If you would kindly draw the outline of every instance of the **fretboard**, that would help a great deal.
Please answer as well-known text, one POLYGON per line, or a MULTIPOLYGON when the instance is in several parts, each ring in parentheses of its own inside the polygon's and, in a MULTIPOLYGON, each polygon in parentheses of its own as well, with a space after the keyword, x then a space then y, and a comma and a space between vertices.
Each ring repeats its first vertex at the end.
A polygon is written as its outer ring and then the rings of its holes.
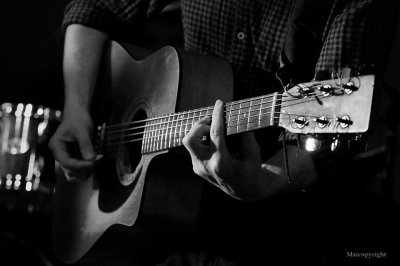
MULTIPOLYGON (((191 129, 196 122, 207 116, 212 116, 213 110, 213 106, 165 115, 148 119, 146 123, 143 135, 142 148, 142 154, 155 152, 183 145, 182 140, 191 129)), ((279 112, 281 97, 278 93, 227 103, 224 105, 226 130, 226 135, 230 135, 245 132, 262 128, 269 126, 277 125, 279 118, 279 112)))

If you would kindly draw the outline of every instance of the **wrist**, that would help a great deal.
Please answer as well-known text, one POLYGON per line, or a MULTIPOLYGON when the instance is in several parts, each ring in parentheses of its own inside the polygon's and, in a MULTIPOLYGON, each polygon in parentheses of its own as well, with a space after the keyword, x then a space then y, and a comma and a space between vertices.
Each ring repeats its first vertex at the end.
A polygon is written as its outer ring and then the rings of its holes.
POLYGON ((71 117, 76 118, 77 115, 81 116, 85 116, 85 115, 90 113, 90 105, 89 103, 81 102, 78 100, 68 99, 70 100, 65 100, 64 104, 63 113, 64 118, 71 117))

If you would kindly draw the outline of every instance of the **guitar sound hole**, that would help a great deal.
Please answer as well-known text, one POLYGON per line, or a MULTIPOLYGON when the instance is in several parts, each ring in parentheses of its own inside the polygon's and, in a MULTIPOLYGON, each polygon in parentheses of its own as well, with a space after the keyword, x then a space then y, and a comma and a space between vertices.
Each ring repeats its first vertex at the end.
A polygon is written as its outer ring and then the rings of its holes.
POLYGON ((132 125, 126 133, 125 138, 125 147, 127 151, 128 157, 129 162, 131 166, 131 171, 134 172, 136 168, 139 164, 142 156, 141 151, 143 139, 143 135, 145 123, 145 119, 147 119, 147 113, 143 110, 139 110, 134 116, 132 120, 132 125))

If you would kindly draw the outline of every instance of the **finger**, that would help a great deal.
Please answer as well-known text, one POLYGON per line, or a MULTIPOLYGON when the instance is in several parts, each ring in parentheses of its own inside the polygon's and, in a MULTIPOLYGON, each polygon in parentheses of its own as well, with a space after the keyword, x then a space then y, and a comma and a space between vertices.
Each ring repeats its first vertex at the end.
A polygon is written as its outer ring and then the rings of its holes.
POLYGON ((72 157, 68 148, 67 147, 68 144, 60 140, 53 139, 50 143, 50 149, 52 150, 55 160, 59 162, 61 166, 72 171, 83 171, 88 169, 92 169, 94 164, 93 161, 80 160, 72 157))
POLYGON ((210 137, 212 142, 218 150, 225 151, 226 149, 225 139, 224 134, 224 106, 222 102, 223 101, 217 100, 215 104, 212 116, 212 121, 210 131, 210 137))
POLYGON ((63 172, 65 177, 66 177, 67 181, 77 182, 78 181, 84 180, 90 177, 93 171, 89 170, 77 172, 72 171, 62 166, 60 166, 60 167, 63 172))
POLYGON ((210 127, 208 124, 210 123, 211 119, 210 117, 207 117, 200 123, 194 125, 189 132, 183 139, 182 141, 184 145, 191 155, 193 159, 202 158, 208 154, 209 153, 207 150, 209 147, 203 144, 203 137, 209 135, 210 131, 210 127))
POLYGON ((87 161, 91 161, 95 160, 96 156, 96 154, 93 147, 91 139, 88 133, 86 131, 82 133, 78 139, 80 150, 82 157, 87 161))
POLYGON ((201 124, 206 125, 210 125, 211 123, 211 118, 210 116, 206 116, 204 117, 198 121, 193 124, 193 126, 201 124))
POLYGON ((207 116, 194 123, 192 127, 188 133, 185 137, 191 139, 191 138, 202 139, 204 135, 205 136, 208 136, 210 131, 211 117, 207 116))

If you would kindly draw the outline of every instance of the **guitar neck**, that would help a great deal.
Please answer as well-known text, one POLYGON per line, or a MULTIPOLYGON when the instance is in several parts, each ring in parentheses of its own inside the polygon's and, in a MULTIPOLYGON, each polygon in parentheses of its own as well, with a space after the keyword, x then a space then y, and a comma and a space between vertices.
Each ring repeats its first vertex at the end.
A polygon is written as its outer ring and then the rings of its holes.
MULTIPOLYGON (((359 133, 365 132, 368 128, 371 109, 374 78, 373 74, 368 76, 353 77, 344 81, 344 78, 339 85, 336 80, 329 80, 318 82, 313 82, 297 85, 282 94, 276 93, 228 103, 224 104, 225 120, 225 134, 230 135, 272 126, 280 126, 293 133, 310 134, 323 134, 332 133, 336 134, 359 133)), ((121 125, 124 129, 120 131, 115 129, 118 125, 108 127, 106 134, 116 134, 108 140, 117 144, 141 141, 141 154, 147 154, 183 145, 182 140, 196 122, 207 116, 212 116, 213 106, 154 117, 121 125)))
MULTIPOLYGON (((146 123, 143 136, 142 149, 143 154, 155 152, 183 145, 182 140, 191 129, 196 122, 207 116, 212 116, 213 110, 213 106, 209 106, 203 108, 165 115, 148 119, 146 123)), ((224 104, 226 135, 230 135, 245 132, 262 128, 269 126, 278 125, 279 121, 279 112, 281 96, 277 93, 267 95, 228 103, 224 104)))

